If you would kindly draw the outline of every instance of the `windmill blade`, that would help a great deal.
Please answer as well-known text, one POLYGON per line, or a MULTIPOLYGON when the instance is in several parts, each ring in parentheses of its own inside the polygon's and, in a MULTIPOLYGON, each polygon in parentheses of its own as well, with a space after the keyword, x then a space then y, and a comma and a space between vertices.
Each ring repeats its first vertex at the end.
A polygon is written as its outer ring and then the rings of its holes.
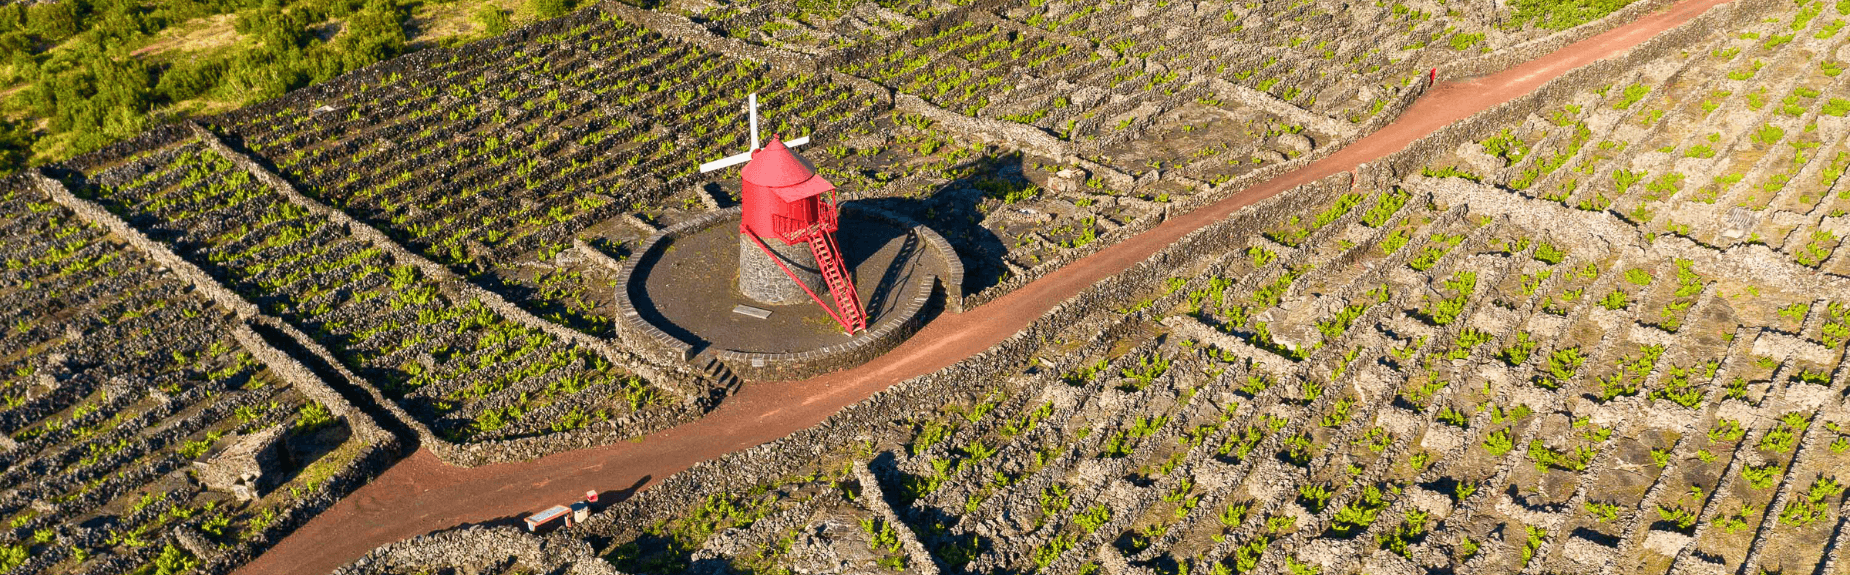
POLYGON ((705 173, 721 169, 746 162, 751 158, 751 152, 747 151, 742 153, 702 164, 698 167, 700 172, 705 173))
POLYGON ((792 148, 806 144, 810 141, 810 136, 804 136, 798 138, 792 139, 784 142, 784 146, 787 148, 792 148))

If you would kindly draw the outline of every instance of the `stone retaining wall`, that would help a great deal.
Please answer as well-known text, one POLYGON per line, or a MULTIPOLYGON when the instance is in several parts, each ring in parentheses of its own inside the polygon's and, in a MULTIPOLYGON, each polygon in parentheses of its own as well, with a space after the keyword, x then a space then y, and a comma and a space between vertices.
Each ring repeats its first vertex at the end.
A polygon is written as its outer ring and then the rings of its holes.
POLYGON ((1644 15, 1672 5, 1678 0, 1638 0, 1601 18, 1545 37, 1535 39, 1472 58, 1455 61, 1439 66, 1439 80, 1443 81, 1494 73, 1550 53, 1574 43, 1625 25, 1644 15))
POLYGON ((708 50, 762 63, 787 70, 826 76, 834 82, 850 86, 857 91, 876 99, 879 106, 892 106, 894 97, 890 90, 871 81, 833 71, 830 67, 818 64, 816 58, 718 36, 680 15, 638 8, 616 0, 604 0, 596 5, 599 10, 647 28, 662 35, 693 44, 708 50))
MULTIPOLYGON (((1172 204, 1169 214, 1180 214, 1216 202, 1250 187, 1313 163, 1376 131, 1394 121, 1420 97, 1430 86, 1416 85, 1398 94, 1384 109, 1359 126, 1338 133, 1310 153, 1280 164, 1270 164, 1172 204)), ((1440 80, 1474 76, 1500 70, 1547 54, 1568 45, 1618 27, 1648 13, 1672 4, 1675 0, 1642 0, 1593 22, 1492 53, 1439 66, 1440 80)), ((977 294, 964 302, 964 307, 977 307, 1103 248, 1155 227, 1164 217, 1139 219, 1108 233, 1087 246, 1060 253, 1032 269, 977 294)), ((1035 130, 1027 125, 995 126, 1006 122, 963 117, 962 121, 952 123, 967 130, 994 131, 1012 143, 1031 150, 1045 148, 1068 157, 1067 149, 1042 132, 1038 137, 1019 133, 1015 128, 1035 130)), ((1128 176, 1090 162, 1082 162, 1089 171, 1106 170, 1099 176, 1115 186, 1129 188, 1136 186, 1128 176)), ((1610 65, 1619 58, 1609 58, 1598 63, 1607 65, 1594 77, 1620 73, 1656 55, 1628 57, 1626 65, 1610 65)), ((936 106, 911 104, 902 95, 895 100, 900 107, 923 114, 936 106)), ((1457 146, 1455 141, 1445 146, 1435 146, 1402 157, 1422 157, 1457 146)), ((1703 29, 1686 25, 1674 31, 1683 33, 1677 44, 1687 44, 1689 36, 1703 29)), ((927 115, 941 122, 945 113, 927 115)), ((1478 115, 1489 119, 1491 109, 1478 115)), ((1575 85, 1558 81, 1551 85, 1575 85)), ((1420 142, 1434 140, 1435 133, 1420 142)), ((1404 168, 1391 173, 1406 174, 1404 168)), ((1268 107, 1247 103, 1263 110, 1268 107)), ((1164 174, 1159 179, 1177 177, 1164 174)))
POLYGON ((197 288, 210 300, 241 318, 250 318, 262 315, 259 308, 216 282, 208 273, 170 251, 98 204, 75 196, 58 180, 50 177, 42 171, 33 170, 28 177, 49 197, 87 221, 102 227, 197 288))
POLYGON ((442 265, 412 252, 380 231, 342 211, 302 194, 291 183, 269 170, 249 156, 228 146, 213 133, 200 124, 188 122, 193 134, 213 150, 253 176, 264 185, 281 195, 289 202, 302 207, 343 227, 351 234, 389 254, 393 259, 415 266, 423 274, 449 287, 465 299, 476 299, 496 313, 521 325, 592 350, 607 360, 680 397, 683 401, 698 402, 725 390, 697 389, 691 382, 700 381, 684 373, 671 375, 632 358, 614 348, 605 340, 536 316, 492 291, 480 287, 442 265))
MULTIPOLYGON (((29 176, 44 193, 85 220, 110 231, 156 263, 174 272, 214 303, 230 311, 242 321, 233 331, 234 338, 251 355, 310 399, 316 401, 347 423, 356 438, 364 444, 354 463, 334 473, 318 489, 282 507, 275 521, 259 534, 213 556, 200 568, 202 573, 227 573, 244 563, 376 475, 403 454, 406 440, 386 431, 368 415, 296 359, 274 347, 251 330, 250 323, 283 323, 260 313, 259 308, 213 280, 209 274, 159 244, 97 204, 74 196, 62 183, 35 170, 29 176)), ((297 332, 299 343, 307 338, 297 332)), ((111 572, 107 567, 98 573, 111 572)))
MULTIPOLYGON (((1098 283, 1058 305, 1022 331, 986 351, 937 372, 902 382, 840 412, 818 425, 778 440, 696 465, 593 519, 587 526, 593 532, 617 532, 625 522, 673 515, 714 491, 746 488, 759 479, 787 472, 788 461, 807 459, 854 441, 903 441, 887 423, 939 405, 947 398, 980 393, 984 387, 971 382, 991 381, 1009 375, 1058 329, 1123 298, 1123 285, 1152 285, 1180 263, 1241 246, 1233 245, 1249 237, 1238 232, 1275 224, 1287 216, 1327 202, 1329 192, 1350 187, 1349 174, 1337 174, 1313 184, 1293 188, 1196 231, 1126 271, 1098 283)), ((1355 173, 1365 181, 1378 184, 1423 168, 1425 159, 1446 152, 1505 118, 1522 116, 1549 101, 1686 45, 1713 29, 1756 19, 1774 0, 1741 0, 1718 8, 1621 54, 1569 72, 1533 93, 1492 108, 1443 129, 1355 173)), ((1545 51, 1538 42, 1565 44, 1598 33, 1588 29, 1523 45, 1529 50, 1545 51)), ((1608 29, 1658 5, 1646 2, 1598 23, 1608 29)), ((1293 165, 1281 164, 1256 179, 1260 181, 1314 160, 1306 157, 1293 165)), ((966 307, 990 298, 1009 289, 998 289, 965 300, 966 307)), ((1363 134, 1388 123, 1393 114, 1377 116, 1363 134)), ((1418 90, 1410 90, 1395 107, 1404 111, 1418 90)), ((1243 189, 1253 182, 1231 182, 1225 190, 1243 189)), ((1469 74, 1474 70, 1461 64, 1453 74, 1469 74)))
POLYGON ((1734 29, 1754 22, 1779 3, 1774 0, 1736 0, 1716 7, 1680 26, 1663 32, 1624 52, 1572 70, 1531 92, 1485 110, 1442 128, 1399 151, 1370 164, 1370 169, 1383 170, 1374 177, 1394 178, 1419 173, 1429 158, 1437 157, 1467 142, 1473 142, 1511 120, 1539 112, 1551 102, 1563 101, 1573 94, 1604 83, 1651 61, 1689 47, 1716 29, 1734 29))
MULTIPOLYGON (((760 353, 721 349, 710 350, 714 357, 739 376, 751 380, 797 380, 862 364, 892 349, 923 327, 925 309, 934 294, 934 286, 943 286, 948 307, 961 312, 963 265, 948 241, 931 229, 896 214, 848 202, 840 207, 844 217, 858 217, 885 222, 920 236, 937 261, 927 265, 933 276, 921 284, 895 312, 902 320, 880 322, 845 342, 817 349, 791 353, 760 353)), ((642 278, 635 275, 634 270, 649 258, 658 257, 666 241, 702 231, 740 217, 741 208, 737 206, 704 213, 659 232, 637 248, 631 258, 640 264, 623 267, 617 281, 618 328, 620 336, 657 357, 691 360, 701 351, 694 342, 688 342, 667 333, 643 318, 629 295, 632 290, 645 289, 642 278)))
POLYGON ((228 573, 245 564, 275 543, 381 473, 406 452, 405 440, 385 430, 367 414, 293 357, 272 346, 247 325, 239 325, 232 333, 242 348, 304 395, 326 407, 333 414, 345 420, 357 439, 363 443, 362 451, 352 464, 336 472, 312 493, 282 508, 275 521, 257 537, 211 558, 199 572, 217 574, 228 573))
POLYGON ((333 352, 287 321, 262 313, 258 307, 219 283, 208 273, 147 236, 98 204, 75 196, 61 182, 35 170, 29 176, 48 196, 86 220, 101 226, 190 283, 209 299, 259 330, 269 330, 316 360, 327 371, 359 394, 368 398, 384 416, 401 424, 414 436, 416 446, 429 449, 447 464, 469 467, 501 462, 527 460, 553 453, 605 444, 632 436, 665 429, 682 420, 679 412, 650 412, 642 416, 569 432, 514 439, 457 444, 444 439, 342 363, 333 352))
POLYGON ((696 464, 589 519, 580 531, 609 534, 623 532, 645 521, 676 515, 714 492, 745 489, 766 478, 787 475, 791 461, 806 461, 855 441, 898 442, 900 431, 888 424, 941 405, 947 398, 980 395, 997 381, 1019 372, 1024 362, 1065 328, 1105 316, 1110 324, 1144 320, 1148 310, 1121 317, 1113 309, 1134 296, 1132 286, 1154 286, 1178 268, 1202 257, 1216 257, 1251 241, 1247 231, 1275 224, 1311 206, 1320 205, 1331 188, 1348 186, 1348 174, 1340 174, 1315 183, 1293 188, 1191 233, 1127 270, 1097 283, 1055 306, 1032 324, 989 349, 936 372, 898 383, 846 408, 818 424, 774 441, 696 464))
POLYGON ((866 507, 875 512, 883 521, 892 526, 903 547, 908 558, 908 568, 910 572, 922 575, 938 575, 941 571, 936 559, 920 542, 910 525, 899 517, 887 501, 879 482, 865 463, 856 462, 853 466, 853 472, 861 487, 863 495, 860 499, 866 507))
MULTIPOLYGON (((695 377, 684 367, 671 374, 615 349, 610 342, 535 316, 492 291, 480 287, 441 265, 415 254, 376 229, 297 191, 294 186, 250 157, 228 146, 202 125, 190 123, 194 136, 291 202, 343 226, 350 233, 383 250, 398 261, 416 265, 420 272, 466 298, 476 299, 496 313, 522 325, 587 348, 625 370, 638 375, 653 384, 678 395, 685 403, 683 409, 644 412, 582 429, 521 438, 460 443, 451 442, 435 434, 396 403, 377 392, 365 379, 339 368, 346 380, 372 394, 391 414, 416 432, 422 445, 428 447, 448 464, 467 466, 530 459, 557 452, 594 446, 662 430, 707 412, 732 390, 723 385, 697 386, 711 381, 695 377)), ((334 355, 281 319, 266 320, 331 366, 340 366, 334 355)))
POLYGON ((557 536, 547 537, 530 534, 514 527, 483 527, 479 526, 424 535, 378 548, 352 563, 335 570, 332 575, 394 575, 402 573, 444 572, 449 569, 470 573, 530 572, 563 575, 624 575, 604 561, 596 557, 590 545, 580 540, 557 536))
MULTIPOLYGON (((1339 136, 1308 153, 1285 162, 1266 165, 1173 203, 1161 214, 1127 222, 1124 226, 1101 235, 1095 242, 1048 257, 1025 273, 1015 274, 1007 280, 968 297, 963 303, 964 308, 974 308, 1011 292, 1051 272, 1157 226, 1173 214, 1182 214, 1228 198, 1249 188, 1309 165, 1378 130, 1394 120, 1424 93, 1426 86, 1417 86, 1403 92, 1381 112, 1347 135, 1339 136)), ((1066 161, 1083 167, 1116 186, 1131 189, 1136 185, 1129 177, 1103 166, 1074 157, 1066 161), (1124 182, 1113 182, 1108 174, 1116 174, 1124 182)), ((1176 180, 1179 176, 1159 172, 1153 182, 1166 178, 1176 180)), ((1322 201, 1323 197, 1305 199, 1322 201)), ((1343 187, 1349 187, 1349 182, 1344 180, 1343 187)))

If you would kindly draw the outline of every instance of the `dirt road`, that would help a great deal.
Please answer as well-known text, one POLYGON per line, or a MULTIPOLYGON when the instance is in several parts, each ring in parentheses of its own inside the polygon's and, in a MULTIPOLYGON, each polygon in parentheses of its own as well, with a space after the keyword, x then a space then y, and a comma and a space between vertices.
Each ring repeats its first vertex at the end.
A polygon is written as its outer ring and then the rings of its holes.
POLYGON ((1153 229, 1065 267, 980 308, 980 312, 943 315, 891 353, 858 368, 798 382, 749 385, 705 418, 636 441, 569 452, 533 461, 468 468, 448 467, 424 449, 400 462, 238 571, 239 575, 323 575, 381 545, 466 523, 480 523, 516 516, 581 496, 587 488, 626 494, 701 461, 770 441, 815 424, 837 411, 895 383, 945 367, 988 348, 1020 330, 1067 297, 1146 258, 1187 233, 1264 198, 1394 152, 1441 127, 1528 92, 1567 71, 1624 50, 1700 14, 1727 0, 1684 0, 1672 7, 1491 76, 1441 84, 1428 92, 1393 124, 1319 161, 1243 191, 1234 196, 1167 221, 1153 229))

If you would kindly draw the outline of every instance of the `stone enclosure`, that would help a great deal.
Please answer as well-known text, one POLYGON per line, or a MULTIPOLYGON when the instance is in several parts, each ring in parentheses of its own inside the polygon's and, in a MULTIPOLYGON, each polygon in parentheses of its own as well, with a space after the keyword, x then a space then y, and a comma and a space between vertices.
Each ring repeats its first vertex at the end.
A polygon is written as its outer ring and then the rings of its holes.
MULTIPOLYGON (((9 572, 141 573, 158 564, 227 573, 416 445, 457 466, 515 461, 643 436, 704 415, 740 387, 865 362, 939 312, 963 313, 1163 221, 1309 163, 1389 123, 1423 92, 1428 69, 1445 79, 1496 71, 1664 6, 1644 0, 1567 31, 1517 24, 1515 8, 1500 2, 868 2, 819 13, 786 2, 677 2, 649 11, 612 1, 463 47, 421 51, 249 108, 158 129, 92 154, 0 182, 0 299, 6 300, 0 445, 0 543, 9 572), (624 294, 669 235, 706 228, 735 209, 737 170, 701 176, 698 163, 737 152, 745 135, 738 103, 757 92, 771 130, 815 139, 807 153, 863 217, 909 233, 927 276, 890 296, 891 320, 850 341, 807 351, 704 348, 635 320, 624 294)), ((573 531, 537 537, 508 529, 458 529, 385 546, 342 573, 1027 572, 1072 573, 1850 573, 1843 560, 1847 309, 1845 40, 1846 4, 1737 0, 1643 44, 1436 133, 1369 167, 1295 188, 1206 227, 1071 299, 986 353, 876 394, 812 428, 669 477, 573 531)))

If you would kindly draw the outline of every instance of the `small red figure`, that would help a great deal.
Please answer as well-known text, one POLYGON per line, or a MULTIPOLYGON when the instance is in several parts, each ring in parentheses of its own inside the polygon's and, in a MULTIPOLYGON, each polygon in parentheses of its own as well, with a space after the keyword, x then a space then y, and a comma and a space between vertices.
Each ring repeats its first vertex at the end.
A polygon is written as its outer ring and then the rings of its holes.
POLYGON ((1436 82, 1436 77, 1437 67, 1431 69, 1429 73, 1429 87, 1433 86, 1436 82))

